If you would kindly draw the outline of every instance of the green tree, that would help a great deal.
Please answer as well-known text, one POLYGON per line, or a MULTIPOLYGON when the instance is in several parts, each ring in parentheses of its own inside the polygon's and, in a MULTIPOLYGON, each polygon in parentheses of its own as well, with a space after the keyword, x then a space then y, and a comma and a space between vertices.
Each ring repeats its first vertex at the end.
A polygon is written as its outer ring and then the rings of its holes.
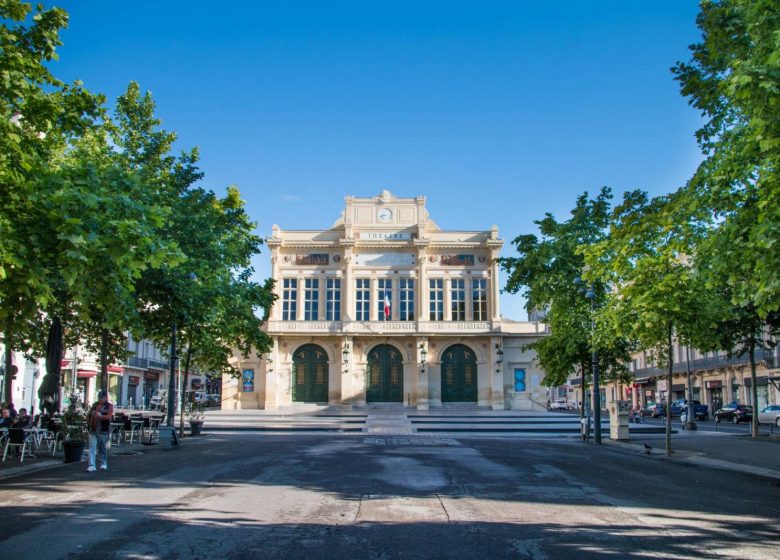
POLYGON ((135 285, 144 270, 180 260, 182 256, 174 244, 163 238, 162 229, 170 214, 170 208, 160 204, 158 194, 141 180, 140 173, 122 165, 121 156, 109 143, 107 133, 103 128, 96 128, 75 141, 48 175, 46 182, 50 189, 43 203, 46 223, 54 224, 52 235, 55 241, 52 256, 64 287, 62 294, 73 306, 80 322, 78 330, 91 347, 99 350, 101 365, 100 387, 108 390, 108 362, 121 360, 125 351, 123 332, 139 324, 135 285))
POLYGON ((150 339, 165 348, 171 340, 173 325, 187 349, 184 366, 186 377, 191 362, 204 369, 220 373, 230 371, 229 360, 235 347, 246 355, 253 349, 261 353, 270 348, 270 340, 260 328, 274 299, 272 282, 258 283, 252 280, 251 257, 260 251, 261 239, 254 233, 255 225, 248 217, 238 189, 231 187, 222 199, 209 190, 193 186, 203 176, 197 167, 198 151, 194 149, 174 157, 170 153, 176 135, 161 129, 152 97, 147 93, 142 95, 137 84, 132 83, 119 99, 113 122, 113 141, 119 147, 125 166, 137 172, 145 185, 151 185, 159 200, 171 208, 163 227, 162 237, 181 251, 182 260, 169 262, 159 268, 144 270, 136 283, 137 304, 142 322, 138 335, 150 339))
MULTIPOLYGON (((686 208, 675 203, 677 194, 650 199, 642 190, 624 194, 623 202, 614 209, 609 237, 583 248, 589 270, 586 276, 589 280, 609 286, 604 303, 599 309, 596 318, 598 338, 610 340, 617 335, 636 341, 639 349, 654 352, 660 365, 667 365, 667 395, 671 390, 674 360, 673 351, 675 339, 688 342, 705 328, 701 311, 706 296, 689 257, 702 228, 700 223, 692 219, 686 208)), ((671 414, 666 414, 666 451, 671 455, 671 414)))
MULTIPOLYGON (((40 310, 56 300, 48 240, 39 235, 44 244, 33 244, 31 236, 42 232, 35 228, 41 224, 42 176, 47 170, 53 155, 59 152, 68 141, 90 127, 103 99, 86 92, 78 82, 68 85, 55 78, 48 67, 56 57, 56 49, 61 43, 59 34, 69 21, 66 12, 58 8, 45 9, 39 5, 34 12, 30 4, 14 0, 5 0, 0 6, 0 240, 0 324, 6 349, 6 365, 10 365, 11 351, 15 349, 39 353, 43 337, 45 317, 40 310)), ((11 378, 6 377, 5 395, 11 395, 11 378)))
POLYGON ((728 281, 732 302, 739 307, 753 308, 764 318, 780 309, 780 250, 780 90, 780 6, 775 0, 720 0, 702 2, 697 23, 702 32, 702 40, 691 47, 692 57, 689 62, 680 62, 673 69, 683 94, 705 119, 705 123, 697 132, 697 139, 705 156, 688 187, 697 204, 709 209, 718 224, 720 272, 728 281))
MULTIPOLYGON (((549 213, 541 220, 534 222, 539 226, 540 238, 532 234, 518 236, 513 242, 520 256, 500 259, 501 266, 509 275, 505 289, 509 293, 523 292, 529 309, 543 309, 546 314, 546 321, 550 328, 550 335, 527 346, 536 352, 540 365, 545 372, 544 384, 548 386, 561 386, 572 372, 579 371, 584 392, 586 379, 592 376, 592 348, 599 350, 599 361, 607 379, 625 378, 627 372, 625 364, 628 360, 628 339, 618 337, 611 339, 602 338, 597 344, 591 337, 591 303, 579 292, 574 280, 582 275, 585 263, 582 254, 582 248, 603 240, 609 226, 611 191, 605 186, 593 200, 585 193, 578 198, 569 220, 560 223, 549 213)), ((597 305, 603 301, 604 291, 603 284, 596 286, 597 305)))
POLYGON ((730 243, 734 236, 729 231, 734 225, 734 221, 721 224, 710 230, 709 234, 699 245, 695 259, 697 272, 708 288, 708 312, 711 327, 701 332, 698 340, 693 342, 702 351, 725 350, 732 356, 747 355, 751 374, 751 401, 754 405, 754 413, 752 417, 752 438, 759 436, 757 386, 757 351, 770 350, 775 344, 770 337, 780 332, 780 312, 771 312, 763 318, 753 302, 733 303, 742 299, 734 292, 734 276, 728 275, 721 256, 724 252, 723 243, 730 243))

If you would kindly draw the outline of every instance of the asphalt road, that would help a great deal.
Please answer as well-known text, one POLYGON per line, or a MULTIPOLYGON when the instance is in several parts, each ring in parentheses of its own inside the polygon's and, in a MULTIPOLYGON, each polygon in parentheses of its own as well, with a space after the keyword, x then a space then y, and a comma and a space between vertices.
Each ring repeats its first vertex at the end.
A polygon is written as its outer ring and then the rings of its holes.
POLYGON ((235 433, 186 440, 180 449, 151 449, 145 454, 112 458, 109 472, 85 473, 85 464, 70 465, 2 481, 0 491, 2 558, 53 559, 57 558, 132 559, 327 559, 567 558, 726 558, 777 559, 780 555, 780 487, 761 478, 674 463, 611 446, 597 447, 570 440, 549 441, 505 438, 461 438, 274 435, 235 433))

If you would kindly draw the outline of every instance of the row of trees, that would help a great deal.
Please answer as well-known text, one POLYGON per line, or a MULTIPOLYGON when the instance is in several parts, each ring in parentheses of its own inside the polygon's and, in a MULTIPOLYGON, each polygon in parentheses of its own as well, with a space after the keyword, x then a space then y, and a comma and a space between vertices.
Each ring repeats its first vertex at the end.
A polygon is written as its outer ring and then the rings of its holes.
MULTIPOLYGON (((107 363, 124 358, 127 331, 167 348, 172 325, 177 325, 187 348, 186 371, 192 362, 209 371, 232 372, 228 361, 234 350, 267 352, 271 341, 259 328, 274 299, 271 281, 253 282, 250 258, 260 251, 261 241, 235 186, 222 197, 200 186, 197 148, 173 155, 174 134, 161 129, 151 95, 132 82, 110 112, 103 97, 89 92, 80 83, 64 84, 50 70, 68 16, 61 8, 34 8, 17 0, 0 3, 0 281, 0 329, 6 349, 6 371, 10 371, 11 349, 42 356, 49 327, 55 318, 63 323, 66 345, 84 342, 101 355, 101 387, 107 388, 107 363)), ((11 376, 7 374, 4 395, 11 395, 11 376)))
MULTIPOLYGON (((559 223, 551 214, 537 222, 542 236, 524 235, 513 240, 520 256, 503 259, 502 266, 509 274, 507 292, 523 291, 530 307, 546 309, 552 335, 534 345, 550 386, 562 384, 569 374, 579 370, 591 376, 590 349, 596 347, 608 379, 626 378, 629 352, 637 350, 653 351, 659 364, 669 367, 667 386, 671 387, 674 339, 702 350, 726 350, 749 355, 752 383, 752 403, 756 403, 756 351, 767 345, 767 334, 780 328, 780 68, 780 5, 770 0, 703 1, 697 23, 702 32, 702 42, 691 46, 692 60, 678 63, 672 70, 684 96, 704 116, 704 124, 695 134, 705 157, 688 183, 671 194, 653 197, 642 191, 627 192, 613 208, 611 191, 604 187, 594 199, 586 193, 578 199, 570 219, 559 223), (593 290, 596 302, 593 313, 573 282, 580 275, 593 290)), ((671 454, 671 422, 667 416, 667 451, 671 454)), ((753 415, 753 436, 758 436, 757 414, 753 415)))

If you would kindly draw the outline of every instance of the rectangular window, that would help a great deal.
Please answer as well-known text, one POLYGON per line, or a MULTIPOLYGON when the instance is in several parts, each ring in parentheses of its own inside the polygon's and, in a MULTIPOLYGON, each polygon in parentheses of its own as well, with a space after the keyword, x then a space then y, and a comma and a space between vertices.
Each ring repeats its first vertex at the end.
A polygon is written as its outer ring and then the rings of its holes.
POLYGON ((319 279, 304 279, 304 320, 319 320, 319 279))
POLYGON ((399 279, 399 319, 403 321, 410 321, 414 320, 414 310, 415 306, 414 299, 414 279, 399 279))
POLYGON ((341 279, 327 279, 326 288, 326 320, 333 321, 340 321, 341 291, 341 279))
POLYGON ((487 283, 486 279, 478 279, 476 278, 472 280, 472 298, 473 320, 478 321, 482 321, 487 320, 487 283))
POLYGON ((377 305, 378 312, 377 317, 379 321, 392 320, 392 280, 388 279, 379 279, 378 282, 377 305))
POLYGON ((451 320, 464 321, 466 318, 465 283, 465 279, 452 279, 450 284, 451 300, 451 320))
POLYGON ((444 319, 443 306, 443 297, 444 293, 443 286, 443 279, 429 279, 429 302, 430 320, 435 321, 441 321, 444 319))
POLYGON ((297 279, 291 279, 287 278, 283 279, 282 310, 282 320, 296 320, 297 316, 297 279))
POLYGON ((359 321, 368 321, 370 317, 370 279, 356 279, 356 295, 355 299, 356 305, 355 319, 359 321))

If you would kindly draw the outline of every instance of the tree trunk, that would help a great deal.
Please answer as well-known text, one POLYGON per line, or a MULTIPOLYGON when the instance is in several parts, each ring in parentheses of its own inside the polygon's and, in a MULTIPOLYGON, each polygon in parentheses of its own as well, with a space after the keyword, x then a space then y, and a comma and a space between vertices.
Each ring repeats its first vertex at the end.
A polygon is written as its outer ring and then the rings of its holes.
POLYGON ((100 355, 100 390, 108 392, 108 332, 105 328, 101 330, 100 355))
POLYGON ((5 339, 5 362, 4 366, 5 372, 5 376, 3 394, 3 401, 7 404, 11 403, 13 379, 11 369, 13 364, 12 355, 12 328, 10 320, 6 326, 5 339))
POLYGON ((191 357, 191 353, 192 344, 191 346, 191 339, 188 343, 187 351, 185 359, 183 383, 182 388, 182 395, 180 399, 180 420, 179 431, 180 437, 184 437, 184 417, 185 409, 186 391, 188 380, 191 357))
POLYGON ((580 410, 580 419, 582 420, 585 416, 585 406, 586 384, 586 370, 585 366, 581 363, 581 388, 582 394, 579 408, 580 410))
POLYGON ((748 348, 749 352, 749 358, 751 378, 751 399, 753 407, 753 412, 751 422, 751 430, 752 438, 756 439, 759 435, 758 413, 757 392, 756 366, 755 353, 756 342, 755 337, 751 337, 748 348))
POLYGON ((667 339, 668 343, 668 364, 667 387, 667 391, 665 407, 665 415, 666 425, 665 436, 666 452, 667 456, 671 456, 673 452, 671 446, 671 428, 672 424, 671 419, 671 396, 673 377, 673 325, 670 323, 668 327, 667 339))

